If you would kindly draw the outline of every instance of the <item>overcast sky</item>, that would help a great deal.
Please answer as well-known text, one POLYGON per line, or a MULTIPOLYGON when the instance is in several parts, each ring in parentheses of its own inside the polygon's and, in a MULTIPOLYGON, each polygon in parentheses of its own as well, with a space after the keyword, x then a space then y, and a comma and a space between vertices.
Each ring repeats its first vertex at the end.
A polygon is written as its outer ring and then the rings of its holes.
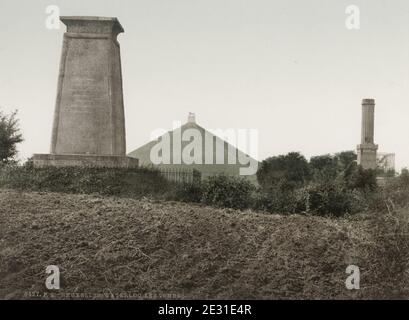
POLYGON ((375 142, 379 144, 379 152, 396 152, 397 168, 409 165, 409 1, 405 0, 296 0, 154 0, 104 1, 98 0, 32 1, 0 0, 0 108, 7 112, 18 109, 25 141, 20 147, 20 156, 24 158, 36 153, 49 153, 59 64, 64 26, 57 30, 48 30, 45 25, 47 5, 58 5, 62 15, 77 15, 118 17, 126 32, 118 37, 121 46, 128 153, 147 142, 152 131, 159 128, 171 129, 173 120, 185 122, 189 111, 195 112, 199 124, 208 129, 250 128, 259 129, 259 159, 298 150, 308 156, 355 149, 360 140, 361 100, 365 98, 376 98, 375 142), (345 8, 352 4, 360 8, 361 30, 347 30, 345 8))

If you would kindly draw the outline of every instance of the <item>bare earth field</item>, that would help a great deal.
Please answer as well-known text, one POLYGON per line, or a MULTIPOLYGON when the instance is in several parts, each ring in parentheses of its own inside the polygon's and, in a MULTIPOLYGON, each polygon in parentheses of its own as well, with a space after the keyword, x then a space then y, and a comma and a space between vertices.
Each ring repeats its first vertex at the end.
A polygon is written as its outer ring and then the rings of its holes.
POLYGON ((270 215, 211 208, 173 202, 160 202, 147 199, 138 200, 52 193, 29 193, 0 189, 0 299, 34 298, 78 298, 105 299, 176 298, 261 299, 390 298, 409 298, 407 211, 389 215, 369 214, 340 219, 295 215, 270 215), (346 267, 351 264, 359 266, 361 273, 361 289, 352 291, 345 289, 346 267), (47 265, 58 265, 61 273, 61 290, 48 291, 45 286, 47 265))

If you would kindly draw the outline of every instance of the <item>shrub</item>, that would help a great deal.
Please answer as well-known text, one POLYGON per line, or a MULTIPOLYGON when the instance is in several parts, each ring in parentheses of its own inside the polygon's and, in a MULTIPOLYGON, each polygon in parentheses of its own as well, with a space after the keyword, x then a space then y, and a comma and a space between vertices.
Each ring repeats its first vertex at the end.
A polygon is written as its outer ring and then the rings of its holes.
POLYGON ((179 201, 186 202, 200 203, 202 199, 203 193, 203 189, 202 184, 200 180, 196 180, 192 182, 185 182, 173 185, 173 192, 171 192, 171 196, 169 197, 170 199, 179 201))
POLYGON ((350 213, 356 213, 365 209, 366 207, 366 199, 363 193, 357 190, 349 190, 342 184, 336 182, 328 183, 312 184, 297 191, 296 206, 298 212, 305 212, 320 215, 328 215, 341 216, 350 213))
POLYGON ((225 207, 237 209, 244 209, 250 207, 252 203, 252 193, 254 190, 254 184, 243 178, 234 177, 223 175, 219 175, 215 176, 211 176, 203 182, 202 191, 203 189, 202 202, 206 204, 221 207, 225 207))
POLYGON ((255 204, 255 209, 272 213, 308 213, 321 216, 328 215, 341 216, 350 213, 356 213, 365 210, 369 207, 368 200, 365 194, 358 190, 349 190, 341 183, 334 181, 335 182, 315 183, 293 190, 278 188, 270 189, 269 192, 261 191, 256 195, 255 204))
POLYGON ((130 169, 122 168, 92 168, 70 167, 56 167, 34 168, 30 162, 23 166, 12 165, 4 167, 0 172, 0 187, 10 188, 24 190, 75 193, 97 193, 103 195, 109 195, 138 197, 144 195, 158 195, 168 190, 169 185, 166 179, 162 177, 159 171, 149 168, 134 168, 130 169))
POLYGON ((368 169, 364 169, 360 166, 355 165, 350 167, 344 174, 344 179, 348 188, 352 190, 357 189, 362 190, 368 192, 372 192, 376 190, 377 186, 377 182, 376 177, 377 177, 376 170, 368 169))
POLYGON ((295 195, 293 191, 284 192, 280 191, 274 191, 270 190, 269 192, 261 192, 258 198, 257 209, 259 210, 266 211, 270 213, 278 213, 287 214, 294 213, 297 211, 295 199, 294 197, 295 195))
POLYGON ((254 208, 257 210, 263 211, 271 213, 281 213, 288 214, 297 212, 296 192, 292 190, 287 188, 283 188, 279 186, 274 187, 276 188, 271 188, 268 190, 258 190, 255 196, 254 203, 254 208))
POLYGON ((379 188, 378 192, 374 195, 371 204, 371 209, 375 211, 388 212, 392 212, 400 208, 405 208, 409 206, 409 175, 404 168, 400 176, 386 179, 386 183, 383 187, 379 188))

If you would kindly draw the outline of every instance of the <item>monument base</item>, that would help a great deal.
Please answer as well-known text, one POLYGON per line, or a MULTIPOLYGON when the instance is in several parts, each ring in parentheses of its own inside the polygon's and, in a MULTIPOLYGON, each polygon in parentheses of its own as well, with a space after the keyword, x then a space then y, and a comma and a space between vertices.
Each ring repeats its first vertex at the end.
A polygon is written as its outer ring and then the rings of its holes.
POLYGON ((51 166, 58 167, 70 167, 74 166, 85 167, 114 168, 134 168, 138 167, 138 159, 125 156, 103 155, 68 154, 34 154, 33 159, 34 167, 38 168, 51 166))
POLYGON ((358 164, 362 166, 365 169, 376 169, 377 165, 377 155, 378 145, 372 144, 361 144, 357 146, 358 162, 358 164))

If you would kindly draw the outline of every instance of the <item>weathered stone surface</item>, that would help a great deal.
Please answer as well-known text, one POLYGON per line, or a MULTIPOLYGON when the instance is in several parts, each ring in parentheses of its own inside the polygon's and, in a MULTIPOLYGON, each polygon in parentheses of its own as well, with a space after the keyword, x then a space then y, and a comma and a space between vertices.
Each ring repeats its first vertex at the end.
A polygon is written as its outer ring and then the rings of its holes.
MULTIPOLYGON (((61 17, 61 21, 67 26, 67 31, 64 35, 60 67, 51 146, 51 155, 72 155, 76 158, 81 155, 88 156, 126 156, 125 126, 120 51, 117 35, 124 31, 117 18, 87 17, 61 17)), ((60 158, 63 163, 88 163, 90 159, 98 159, 91 157, 84 158, 84 161, 67 161, 60 157, 49 157, 51 165, 61 165, 56 163, 60 158)), ((34 155, 34 164, 39 166, 43 165, 45 160, 44 155, 34 155)), ((120 163, 128 163, 129 160, 115 161, 111 164, 120 163)))
POLYGON ((67 31, 64 35, 59 80, 51 148, 51 154, 92 154, 125 155, 125 134, 120 53, 120 49, 116 37, 123 29, 116 18, 66 17, 61 17, 61 21, 67 26, 67 31))

